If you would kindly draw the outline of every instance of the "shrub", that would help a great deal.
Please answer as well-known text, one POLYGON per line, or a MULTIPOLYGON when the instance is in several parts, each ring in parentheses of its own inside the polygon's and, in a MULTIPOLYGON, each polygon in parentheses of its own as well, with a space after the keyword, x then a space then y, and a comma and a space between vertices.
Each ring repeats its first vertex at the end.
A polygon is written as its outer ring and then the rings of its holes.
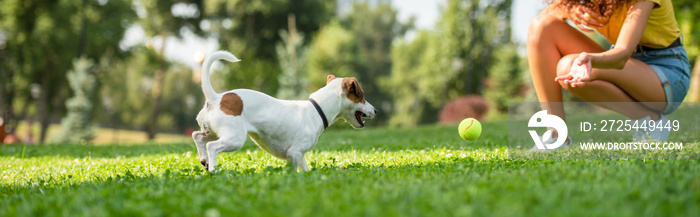
POLYGON ((439 115, 440 123, 447 124, 457 123, 465 118, 470 117, 475 118, 480 120, 484 118, 489 108, 489 106, 483 96, 479 95, 467 95, 449 102, 440 110, 439 115))
POLYGON ((73 60, 74 69, 68 72, 67 75, 70 86, 75 96, 67 100, 66 105, 68 112, 61 122, 62 127, 60 131, 52 137, 51 141, 55 143, 86 143, 91 141, 94 137, 94 132, 92 128, 92 120, 91 113, 93 105, 90 99, 94 91, 96 85, 95 76, 89 72, 89 68, 93 66, 92 61, 84 58, 73 60))

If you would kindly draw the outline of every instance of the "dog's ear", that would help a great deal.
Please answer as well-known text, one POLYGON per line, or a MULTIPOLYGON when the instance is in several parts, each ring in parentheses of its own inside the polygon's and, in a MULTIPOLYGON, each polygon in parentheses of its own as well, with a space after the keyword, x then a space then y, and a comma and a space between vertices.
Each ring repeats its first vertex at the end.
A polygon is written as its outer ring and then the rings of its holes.
POLYGON ((346 92, 348 99, 355 103, 364 103, 365 101, 364 97, 364 93, 356 78, 346 78, 348 77, 342 79, 342 87, 346 92))
POLYGON ((331 74, 330 73, 327 77, 327 84, 329 83, 336 78, 336 76, 331 74))

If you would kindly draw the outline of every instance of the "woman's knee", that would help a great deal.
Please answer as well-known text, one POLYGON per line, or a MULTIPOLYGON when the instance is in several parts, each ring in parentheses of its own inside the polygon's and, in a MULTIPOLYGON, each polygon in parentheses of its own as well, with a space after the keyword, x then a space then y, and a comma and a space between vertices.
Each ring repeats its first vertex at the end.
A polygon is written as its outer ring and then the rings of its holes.
POLYGON ((546 39, 545 35, 546 36, 550 34, 546 33, 553 27, 563 24, 562 20, 548 13, 540 13, 530 24, 528 30, 528 36, 527 40, 528 44, 536 44, 546 39))
POLYGON ((557 68, 556 72, 557 76, 562 76, 568 74, 569 74, 570 71, 574 61, 578 55, 572 54, 568 55, 567 55, 560 59, 557 64, 557 68))
MULTIPOLYGON (((571 54, 565 56, 558 61, 556 71, 556 76, 563 76, 570 73, 573 62, 576 59, 577 55, 571 54)), ((570 90, 570 85, 565 83, 563 80, 559 80, 558 82, 564 89, 569 90, 570 90)))

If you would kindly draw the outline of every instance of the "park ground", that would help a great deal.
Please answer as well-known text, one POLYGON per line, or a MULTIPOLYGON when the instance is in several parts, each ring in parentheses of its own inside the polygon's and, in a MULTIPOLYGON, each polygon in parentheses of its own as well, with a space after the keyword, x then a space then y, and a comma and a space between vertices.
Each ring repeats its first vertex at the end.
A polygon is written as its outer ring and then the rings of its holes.
MULTIPOLYGON (((284 163, 261 150, 249 141, 242 150, 220 155, 218 174, 205 172, 197 159, 194 145, 190 142, 173 143, 163 142, 123 145, 70 145, 0 146, 0 216, 531 216, 700 216, 700 165, 697 159, 529 159, 508 157, 513 150, 507 147, 507 121, 483 122, 484 133, 477 141, 463 141, 457 134, 456 125, 439 125, 405 129, 371 128, 360 130, 343 129, 326 131, 321 137, 319 144, 306 155, 312 171, 302 174, 287 170, 284 163)), ((698 151, 696 143, 686 146, 698 151)))

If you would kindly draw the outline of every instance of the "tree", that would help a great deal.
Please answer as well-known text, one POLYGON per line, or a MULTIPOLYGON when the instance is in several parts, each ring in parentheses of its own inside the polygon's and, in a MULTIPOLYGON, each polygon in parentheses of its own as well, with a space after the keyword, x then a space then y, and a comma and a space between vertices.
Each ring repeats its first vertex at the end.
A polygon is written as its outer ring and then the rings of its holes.
POLYGON ((324 26, 315 37, 309 49, 307 81, 308 80, 310 84, 310 89, 315 90, 325 86, 326 82, 326 77, 329 73, 341 77, 356 77, 357 74, 354 68, 354 64, 356 56, 353 51, 353 36, 351 32, 341 26, 339 20, 332 20, 329 24, 324 26))
POLYGON ((100 1, 45 1, 23 0, 6 0, 0 2, 0 29, 10 36, 6 41, 6 47, 0 52, 8 58, 0 58, 0 71, 3 82, 11 81, 1 87, 6 120, 17 119, 13 111, 19 107, 21 117, 29 115, 28 111, 36 111, 41 126, 40 141, 44 142, 50 118, 63 111, 63 101, 70 96, 66 83, 66 72, 72 67, 71 60, 79 55, 92 59, 97 59, 105 52, 119 52, 119 44, 125 32, 124 23, 130 23, 135 17, 130 1, 124 0, 100 1), (33 96, 29 90, 32 85, 40 88, 33 96), (37 110, 29 109, 31 105, 35 105, 37 110))
POLYGON ((71 88, 73 90, 74 96, 66 101, 66 106, 68 110, 68 114, 62 121, 62 127, 60 131, 52 137, 52 142, 57 143, 89 143, 94 137, 93 125, 91 116, 93 105, 90 98, 94 94, 94 90, 96 86, 96 81, 95 77, 89 70, 93 65, 92 61, 85 58, 80 58, 73 61, 74 68, 66 74, 71 88))
POLYGON ((107 111, 108 113, 97 113, 100 118, 117 122, 112 125, 118 125, 134 129, 140 129, 147 124, 150 119, 151 113, 146 111, 152 111, 153 105, 151 95, 145 94, 152 90, 154 81, 153 74, 159 67, 157 51, 150 49, 145 46, 134 46, 127 51, 131 54, 123 60, 116 60, 107 55, 99 62, 100 69, 97 78, 101 86, 99 95, 102 101, 101 106, 103 111, 107 111))
POLYGON ((193 81, 192 76, 193 70, 187 65, 179 64, 172 64, 169 69, 169 73, 165 77, 165 84, 164 89, 169 90, 163 94, 163 104, 168 106, 163 107, 162 116, 159 120, 158 125, 160 129, 166 129, 170 132, 181 133, 185 132, 187 128, 197 125, 195 117, 203 105, 196 103, 205 101, 204 96, 201 92, 201 87, 200 83, 193 81))
MULTIPOLYGON (((158 51, 143 45, 138 45, 128 49, 130 55, 123 60, 113 61, 108 55, 101 59, 99 66, 98 80, 101 85, 100 93, 101 103, 101 108, 97 114, 103 124, 108 123, 112 127, 136 129, 141 129, 149 123, 151 113, 146 111, 152 111, 154 105, 151 101, 153 96, 146 94, 153 89, 154 81, 153 74, 158 68, 158 51)), ((162 97, 162 105, 156 125, 160 132, 182 133, 188 128, 197 124, 194 118, 201 107, 196 103, 204 100, 199 83, 194 80, 192 67, 183 64, 168 62, 164 76, 163 87, 164 91, 162 97)))
POLYGON ((504 46, 495 52, 494 64, 490 66, 489 75, 487 82, 487 87, 484 94, 485 97, 496 110, 499 113, 508 113, 508 103, 520 97, 519 93, 522 88, 524 83, 521 76, 524 67, 522 67, 521 59, 517 53, 516 46, 512 44, 509 46, 504 46))
MULTIPOLYGON (((382 3, 371 6, 364 2, 353 4, 352 13, 349 13, 347 17, 341 17, 341 25, 345 28, 350 31, 354 39, 352 44, 354 45, 352 55, 354 55, 353 70, 357 73, 357 77, 366 93, 371 93, 366 95, 366 99, 374 104, 381 113, 390 113, 390 109, 391 101, 390 94, 384 91, 377 82, 381 78, 389 76, 392 70, 391 48, 394 40, 404 36, 407 31, 413 29, 414 18, 412 17, 405 23, 400 22, 397 15, 398 11, 390 6, 392 5, 382 3)), ((381 123, 385 121, 390 116, 378 116, 377 121, 381 123)))
POLYGON ((145 12, 145 16, 141 17, 140 23, 149 38, 159 37, 161 42, 157 52, 159 66, 154 73, 154 84, 151 92, 153 99, 152 113, 146 128, 148 139, 154 139, 157 132, 157 123, 161 111, 164 81, 165 74, 168 62, 165 60, 164 53, 165 44, 169 36, 173 36, 177 38, 181 38, 181 31, 188 30, 199 35, 204 35, 200 26, 200 22, 202 21, 203 1, 199 0, 152 1, 143 0, 138 2, 145 12), (176 8, 181 8, 179 13, 172 13, 176 8))
POLYGON ((456 82, 463 82, 463 84, 451 84, 460 90, 461 94, 481 94, 483 90, 482 79, 486 78, 493 56, 493 51, 502 44, 511 43, 510 21, 512 0, 450 0, 438 25, 438 29, 443 35, 447 47, 454 48, 448 50, 446 55, 454 61, 454 69, 463 79, 455 79, 456 82))
POLYGON ((504 46, 512 46, 510 26, 511 0, 449 0, 436 27, 435 31, 427 32, 421 32, 415 40, 411 42, 404 41, 397 43, 392 51, 392 60, 396 67, 392 68, 390 77, 383 80, 385 88, 393 95, 395 108, 394 114, 389 123, 393 126, 412 126, 420 123, 433 122, 437 120, 437 109, 448 101, 469 94, 484 94, 483 81, 489 76, 488 71, 494 66, 495 52, 504 46))
MULTIPOLYGON (((208 29, 218 40, 221 49, 228 50, 244 61, 233 64, 226 64, 224 70, 211 75, 220 77, 227 89, 236 88, 249 88, 272 94, 277 93, 279 87, 278 78, 282 72, 276 46, 283 41, 282 36, 279 32, 288 28, 288 16, 293 15, 296 21, 295 25, 296 31, 299 35, 312 36, 320 29, 322 25, 328 22, 334 13, 335 1, 313 0, 300 1, 284 0, 207 0, 205 10, 208 29)), ((310 41, 310 37, 306 37, 302 44, 307 45, 310 41)), ((213 84, 216 89, 217 84, 213 84)))
MULTIPOLYGON (((349 76, 356 77, 360 82, 366 94, 366 99, 375 105, 380 112, 389 114, 392 101, 389 94, 378 85, 378 80, 388 76, 392 70, 391 47, 395 39, 402 37, 407 31, 413 29, 413 17, 406 23, 400 22, 397 17, 397 11, 388 4, 381 3, 371 6, 364 2, 354 4, 351 13, 331 22, 321 30, 312 43, 309 60, 309 74, 308 78, 313 88, 318 88, 326 84, 325 74, 334 74, 342 77, 349 76)), ((377 116, 377 120, 381 125, 390 116, 377 116)))
POLYGON ((310 91, 307 91, 308 83, 306 79, 306 73, 308 57, 308 47, 303 44, 304 36, 297 32, 296 27, 295 15, 291 15, 288 17, 289 25, 289 31, 282 30, 280 34, 282 37, 282 42, 277 44, 277 52, 282 72, 278 79, 279 81, 279 88, 277 92, 277 97, 283 99, 294 99, 298 100, 308 97, 310 91))
POLYGON ((690 90, 686 99, 691 102, 700 102, 700 2, 693 0, 674 0, 673 3, 674 4, 676 17, 679 23, 683 37, 684 46, 687 51, 690 60, 693 65, 692 69, 690 90))
POLYGON ((389 121, 389 126, 413 126, 419 123, 425 122, 423 118, 437 112, 438 104, 447 101, 442 94, 446 92, 447 86, 439 86, 448 82, 447 79, 455 76, 446 74, 452 72, 449 68, 451 67, 451 62, 443 57, 441 52, 448 48, 439 40, 439 36, 433 32, 423 30, 418 32, 416 38, 410 42, 403 40, 398 41, 391 51, 393 63, 391 76, 383 78, 380 82, 386 92, 392 93, 394 101, 393 115, 389 121))

